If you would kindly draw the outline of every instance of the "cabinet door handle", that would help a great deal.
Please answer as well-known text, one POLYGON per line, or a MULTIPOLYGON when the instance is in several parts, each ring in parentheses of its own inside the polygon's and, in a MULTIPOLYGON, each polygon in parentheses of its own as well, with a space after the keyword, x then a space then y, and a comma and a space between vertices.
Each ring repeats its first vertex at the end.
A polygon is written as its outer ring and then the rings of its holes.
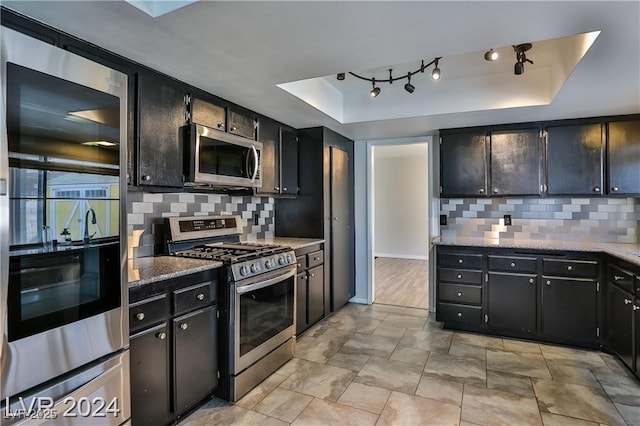
POLYGON ((463 259, 459 259, 458 262, 458 264, 462 264, 463 263, 463 259))
POLYGON ((633 306, 633 311, 635 311, 640 310, 640 306, 634 305, 633 306))
POLYGON ((619 281, 624 280, 624 277, 622 276, 614 275, 614 281, 619 281))
POLYGON ((463 314, 460 312, 458 312, 457 315, 457 317, 462 318, 463 314))
POLYGON ((158 333, 157 333, 156 337, 160 339, 160 340, 164 340, 166 337, 166 333, 164 332, 160 332, 158 333))
POLYGON ((613 188, 612 186, 612 191, 615 192, 619 191, 619 187, 615 186, 613 188))
POLYGON ((308 275, 310 275, 310 277, 315 277, 315 275, 316 274, 312 273, 308 275))
POLYGON ((280 189, 280 187, 279 186, 275 186, 274 189, 274 190, 279 191, 280 189))
POLYGON ((142 178, 143 181, 147 181, 151 180, 151 176, 149 175, 143 175, 142 178))
POLYGON ((145 316, 146 315, 142 312, 140 312, 136 314, 136 319, 140 321, 144 320, 145 316))
POLYGON ((546 285, 550 286, 551 285, 551 281, 549 280, 547 280, 546 283, 546 285))
POLYGON ((535 280, 532 278, 530 278, 529 281, 530 284, 533 284, 535 280))
POLYGON ((461 297, 463 293, 462 292, 458 292, 457 295, 459 297, 461 297))
POLYGON ((482 194, 484 194, 485 191, 482 187, 480 190, 479 188, 479 193, 482 194))
POLYGON ((287 187, 283 187, 283 191, 287 191, 287 187))
POLYGON ((458 274, 457 277, 458 279, 462 279, 462 274, 458 274))
POLYGON ((515 267, 516 265, 516 263, 515 262, 511 262, 510 265, 511 267, 515 267))
POLYGON ((187 323, 183 323, 179 325, 180 329, 185 330, 189 329, 188 328, 188 324, 187 323))
POLYGON ((493 194, 498 194, 498 189, 493 189, 493 194))
POLYGON ((224 127, 223 123, 218 123, 217 126, 219 129, 224 127))
POLYGON ((600 191, 600 189, 597 185, 596 187, 594 187, 593 191, 597 193, 601 192, 600 191))
POLYGON ((573 266, 569 265, 568 267, 567 265, 567 270, 570 271, 574 270, 573 269, 573 266))
POLYGON ((626 299, 625 297, 624 302, 624 304, 627 305, 632 303, 632 300, 626 299))
POLYGON ((204 300, 205 298, 205 294, 201 293, 197 294, 196 298, 200 301, 204 300))
POLYGON ((235 132, 237 129, 237 127, 235 126, 231 126, 230 130, 233 132, 235 132))

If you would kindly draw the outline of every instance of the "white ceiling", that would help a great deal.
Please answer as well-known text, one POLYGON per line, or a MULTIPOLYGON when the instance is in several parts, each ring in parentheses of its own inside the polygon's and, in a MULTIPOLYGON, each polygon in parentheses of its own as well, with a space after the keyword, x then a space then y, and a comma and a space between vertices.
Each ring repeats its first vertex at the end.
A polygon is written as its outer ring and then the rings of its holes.
POLYGON ((640 1, 496 2, 430 2, 348 2, 200 1, 155 18, 123 1, 3 1, 2 5, 239 104, 298 128, 323 125, 354 139, 394 138, 427 135, 440 128, 640 112, 640 1), (276 86, 281 83, 329 75, 352 70, 365 70, 405 63, 421 58, 445 57, 502 46, 556 38, 598 30, 602 33, 549 105, 421 116, 347 124, 340 123, 276 86))

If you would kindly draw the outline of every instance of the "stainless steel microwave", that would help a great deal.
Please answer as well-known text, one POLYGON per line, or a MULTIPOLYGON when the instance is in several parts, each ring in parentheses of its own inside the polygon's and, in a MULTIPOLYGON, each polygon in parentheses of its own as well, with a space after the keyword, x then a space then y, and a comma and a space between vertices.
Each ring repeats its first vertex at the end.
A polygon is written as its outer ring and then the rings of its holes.
POLYGON ((197 124, 193 124, 183 127, 184 147, 184 163, 185 185, 195 186, 202 185, 230 188, 258 188, 262 187, 261 170, 261 163, 262 143, 226 133, 197 124))

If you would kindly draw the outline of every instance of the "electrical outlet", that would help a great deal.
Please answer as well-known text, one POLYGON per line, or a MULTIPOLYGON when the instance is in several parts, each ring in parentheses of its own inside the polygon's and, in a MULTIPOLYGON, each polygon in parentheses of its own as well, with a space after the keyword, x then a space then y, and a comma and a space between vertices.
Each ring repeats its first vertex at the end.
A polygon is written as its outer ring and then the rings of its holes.
POLYGON ((254 225, 259 225, 259 213, 255 213, 254 216, 254 225))
POLYGON ((447 216, 445 215, 440 215, 440 225, 446 226, 447 224, 447 216))
POLYGON ((504 225, 507 226, 511 226, 512 224, 512 220, 511 215, 504 215, 504 225))

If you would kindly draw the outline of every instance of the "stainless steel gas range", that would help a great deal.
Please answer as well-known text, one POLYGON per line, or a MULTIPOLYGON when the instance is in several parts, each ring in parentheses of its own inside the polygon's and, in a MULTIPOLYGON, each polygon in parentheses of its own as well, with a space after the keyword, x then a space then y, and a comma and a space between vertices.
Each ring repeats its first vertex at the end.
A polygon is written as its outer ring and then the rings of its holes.
POLYGON ((292 357, 295 344, 295 300, 296 260, 294 250, 285 246, 240 242, 242 224, 240 216, 197 216, 169 218, 166 222, 169 239, 167 243, 167 253, 176 256, 209 259, 223 262, 224 266, 219 285, 220 323, 219 329, 220 343, 224 350, 220 352, 220 396, 233 401, 238 400, 292 357))

